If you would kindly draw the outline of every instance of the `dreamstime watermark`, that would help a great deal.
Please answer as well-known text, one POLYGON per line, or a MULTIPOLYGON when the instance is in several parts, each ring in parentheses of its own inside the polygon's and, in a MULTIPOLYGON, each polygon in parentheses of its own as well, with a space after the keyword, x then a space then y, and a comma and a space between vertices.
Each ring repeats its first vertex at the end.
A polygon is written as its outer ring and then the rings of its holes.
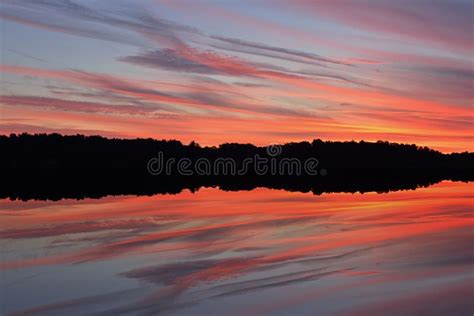
POLYGON ((175 158, 166 158, 161 150, 157 156, 150 159, 147 164, 147 170, 152 175, 174 175, 191 176, 195 175, 202 176, 244 176, 248 175, 267 176, 300 176, 304 175, 308 176, 323 175, 327 174, 326 169, 318 169, 319 161, 315 158, 309 158, 302 160, 298 158, 292 158, 286 157, 278 158, 282 153, 282 147, 279 145, 270 145, 266 147, 266 156, 261 156, 258 154, 238 160, 231 158, 217 158, 213 160, 201 157, 194 160, 185 157, 177 159, 175 158))

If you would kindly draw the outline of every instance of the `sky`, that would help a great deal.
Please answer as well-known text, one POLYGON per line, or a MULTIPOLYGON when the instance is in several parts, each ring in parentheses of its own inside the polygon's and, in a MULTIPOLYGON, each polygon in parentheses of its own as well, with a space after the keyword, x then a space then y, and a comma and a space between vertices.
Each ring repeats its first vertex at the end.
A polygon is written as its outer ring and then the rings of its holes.
POLYGON ((428 146, 446 152, 474 150, 473 133, 473 64, 474 2, 455 0, 385 0, 285 1, 281 0, 185 1, 9 0, 3 0, 0 6, 0 79, 0 133, 51 133, 101 135, 108 137, 174 139, 187 143, 193 140, 202 145, 216 145, 226 142, 253 143, 259 145, 316 139, 368 141, 384 140, 428 146))

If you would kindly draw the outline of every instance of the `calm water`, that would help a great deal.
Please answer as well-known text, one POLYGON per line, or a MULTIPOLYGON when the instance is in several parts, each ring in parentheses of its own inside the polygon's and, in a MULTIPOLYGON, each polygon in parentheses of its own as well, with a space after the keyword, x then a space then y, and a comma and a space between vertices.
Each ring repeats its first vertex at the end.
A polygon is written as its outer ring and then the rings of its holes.
POLYGON ((1 269, 1 314, 68 315, 106 313, 188 315, 473 315, 474 277, 473 184, 444 182, 428 188, 384 194, 326 194, 321 196, 264 189, 251 191, 225 192, 214 189, 203 189, 194 194, 187 192, 177 195, 159 195, 148 197, 111 197, 98 200, 65 200, 57 202, 25 202, 0 200, 1 269))

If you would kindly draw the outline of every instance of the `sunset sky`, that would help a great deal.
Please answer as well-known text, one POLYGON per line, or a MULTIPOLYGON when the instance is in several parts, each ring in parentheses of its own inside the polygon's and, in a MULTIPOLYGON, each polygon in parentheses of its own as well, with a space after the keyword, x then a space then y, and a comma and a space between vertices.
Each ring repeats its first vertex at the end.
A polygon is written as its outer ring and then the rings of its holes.
POLYGON ((203 145, 214 145, 225 142, 250 142, 260 145, 320 138, 324 140, 384 140, 429 146, 445 152, 473 150, 473 106, 474 2, 453 0, 305 1, 254 0, 224 1, 125 1, 3 0, 0 5, 1 51, 0 133, 43 132, 98 134, 110 137, 151 137, 161 139, 177 139, 186 143, 193 140, 203 145))

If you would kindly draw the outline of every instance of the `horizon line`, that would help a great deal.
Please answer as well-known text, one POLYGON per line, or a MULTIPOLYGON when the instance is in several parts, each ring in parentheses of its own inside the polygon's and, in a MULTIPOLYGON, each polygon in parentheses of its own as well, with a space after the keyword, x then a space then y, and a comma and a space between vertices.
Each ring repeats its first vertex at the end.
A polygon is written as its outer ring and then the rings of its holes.
POLYGON ((189 146, 194 144, 202 148, 217 148, 225 144, 250 145, 261 148, 270 146, 305 143, 311 143, 315 141, 320 141, 326 143, 367 143, 372 144, 383 143, 387 143, 391 145, 396 145, 415 146, 419 149, 426 148, 430 150, 444 154, 466 153, 470 154, 474 153, 474 151, 467 150, 446 152, 436 149, 426 145, 421 145, 414 143, 407 143, 395 142, 381 139, 374 141, 362 140, 364 139, 356 140, 326 140, 319 138, 314 138, 310 140, 304 140, 284 142, 272 142, 265 145, 260 145, 249 142, 248 143, 238 142, 226 142, 213 145, 201 145, 198 141, 192 140, 187 143, 179 139, 172 139, 148 137, 114 137, 97 134, 92 134, 88 135, 79 133, 73 134, 63 134, 55 132, 49 133, 32 133, 26 132, 5 134, 0 132, 0 137, 10 137, 14 135, 17 137, 24 135, 31 136, 37 136, 46 135, 44 136, 58 135, 64 137, 82 136, 83 137, 100 137, 109 140, 142 140, 165 141, 176 141, 180 143, 184 146, 189 146))

